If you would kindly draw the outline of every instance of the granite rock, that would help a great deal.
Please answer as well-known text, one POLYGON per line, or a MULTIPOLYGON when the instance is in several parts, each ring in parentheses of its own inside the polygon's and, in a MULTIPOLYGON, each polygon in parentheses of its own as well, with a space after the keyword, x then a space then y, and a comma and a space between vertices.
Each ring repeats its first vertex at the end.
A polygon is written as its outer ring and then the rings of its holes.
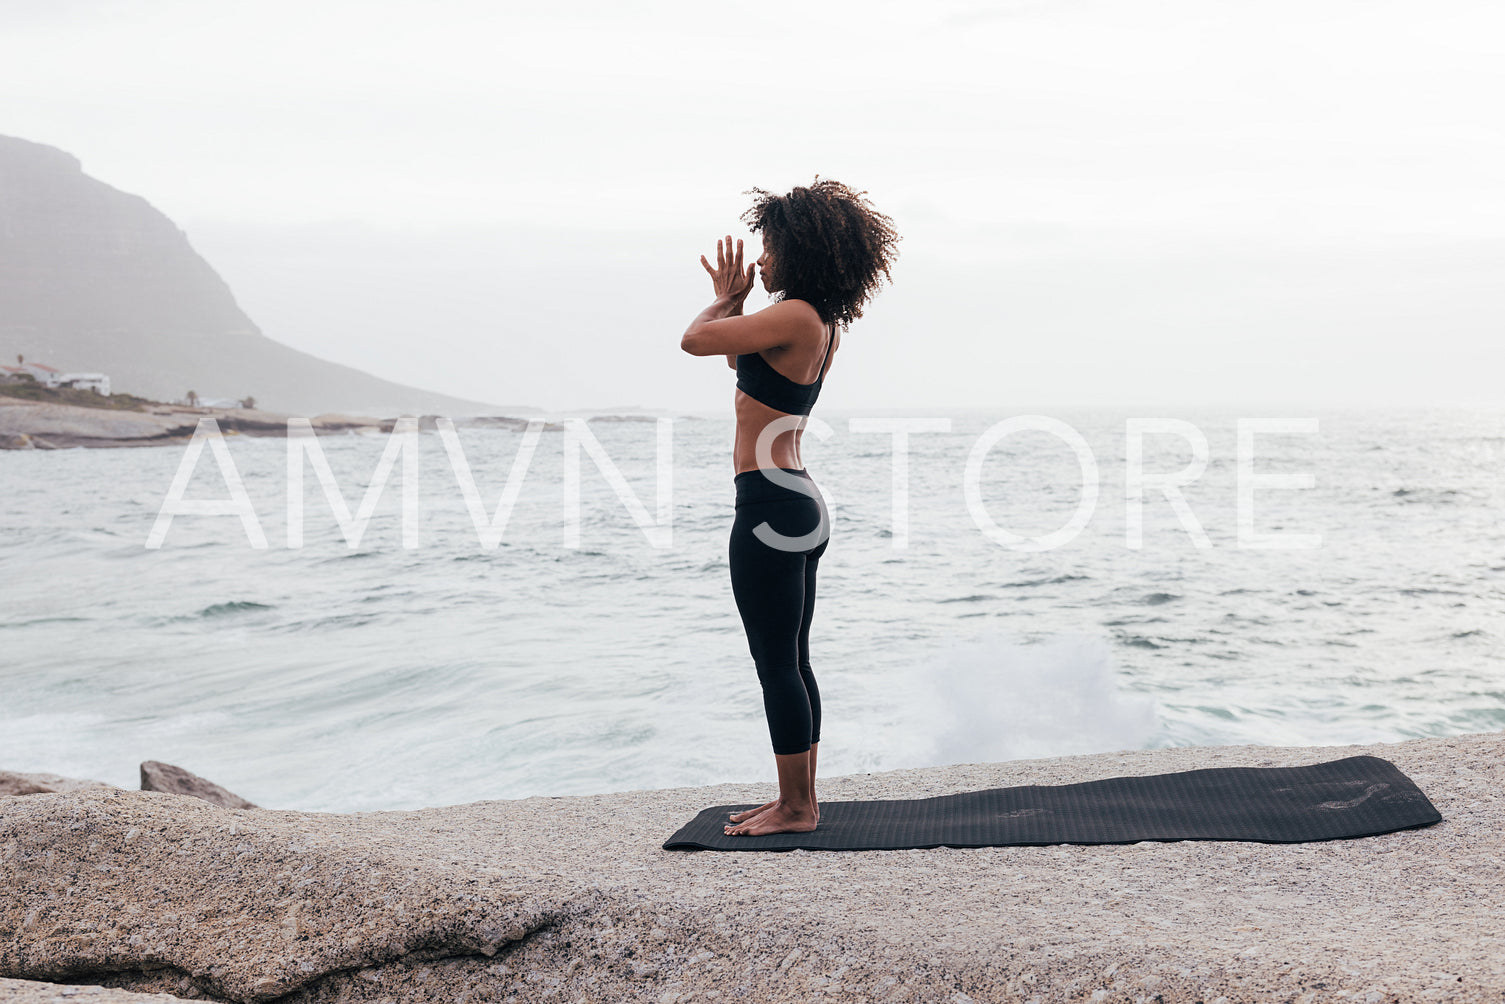
POLYGON ((253 809, 259 807, 218 785, 178 766, 157 761, 145 761, 140 766, 141 790, 193 796, 224 808, 241 809, 253 809))
MULTIPOLYGON (((285 436, 289 415, 256 409, 155 405, 140 411, 110 409, 0 397, 0 448, 21 449, 57 449, 79 447, 109 447, 183 445, 192 437, 202 417, 212 416, 223 435, 285 436)), ((377 434, 392 427, 394 420, 332 413, 311 418, 310 423, 317 433, 356 432, 377 434)))
POLYGON ((77 791, 92 788, 102 788, 119 791, 115 786, 95 780, 70 778, 50 773, 21 773, 0 770, 0 796, 16 796, 60 792, 77 791))
POLYGON ((185 999, 164 994, 139 994, 119 989, 92 985, 70 985, 0 978, 0 1002, 7 1004, 154 1004, 174 1004, 185 999))
POLYGON ((87 982, 185 997, 298 1004, 513 1001, 719 1001, 1026 1002, 1382 1004, 1497 1001, 1505 980, 1505 824, 1505 732, 1330 748, 1186 747, 919 769, 821 779, 821 799, 924 797, 987 787, 1065 783, 1220 766, 1294 766, 1361 754, 1388 758, 1418 784, 1444 816, 1438 825, 1366 838, 1301 844, 1208 841, 866 852, 713 853, 661 850, 662 841, 705 805, 762 802, 771 783, 479 802, 411 811, 338 814, 219 807, 162 793, 98 789, 6 800, 0 810, 0 975, 87 982))

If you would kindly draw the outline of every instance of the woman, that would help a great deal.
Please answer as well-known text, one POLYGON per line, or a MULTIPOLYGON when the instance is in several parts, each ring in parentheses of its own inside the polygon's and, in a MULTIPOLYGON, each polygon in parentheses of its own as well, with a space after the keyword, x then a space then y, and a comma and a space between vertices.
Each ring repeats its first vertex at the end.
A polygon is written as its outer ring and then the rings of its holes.
POLYGON ((814 786, 821 717, 819 694, 810 664, 809 641, 818 563, 827 548, 829 520, 824 500, 799 458, 800 435, 841 341, 838 328, 851 324, 891 270, 898 238, 890 220, 844 184, 817 178, 813 184, 779 196, 755 187, 755 204, 742 216, 752 232, 762 232, 763 254, 744 271, 742 241, 718 241, 716 267, 700 257, 711 276, 716 298, 685 330, 681 348, 696 356, 724 355, 737 373, 733 458, 736 501, 728 552, 733 591, 760 681, 777 768, 780 796, 760 807, 731 815, 725 831, 729 836, 814 831, 819 815, 814 786), (758 268, 774 304, 749 316, 742 309, 758 268))

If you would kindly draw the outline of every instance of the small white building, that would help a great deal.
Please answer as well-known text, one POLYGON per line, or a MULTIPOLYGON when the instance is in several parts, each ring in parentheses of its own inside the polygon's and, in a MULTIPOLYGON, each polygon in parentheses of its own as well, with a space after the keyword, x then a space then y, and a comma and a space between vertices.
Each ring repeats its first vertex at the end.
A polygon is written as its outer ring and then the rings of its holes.
POLYGON ((103 396, 109 396, 111 392, 110 387, 110 378, 104 373, 64 373, 56 376, 56 382, 53 386, 95 390, 103 396))
POLYGON ((55 368, 37 363, 24 363, 20 368, 21 372, 29 373, 39 383, 50 388, 58 387, 57 379, 61 372, 55 368))
POLYGON ((37 383, 48 388, 68 387, 94 390, 105 397, 111 394, 110 379, 107 374, 95 372, 63 372, 53 367, 37 363, 25 363, 19 366, 0 365, 0 374, 12 377, 30 376, 37 383))

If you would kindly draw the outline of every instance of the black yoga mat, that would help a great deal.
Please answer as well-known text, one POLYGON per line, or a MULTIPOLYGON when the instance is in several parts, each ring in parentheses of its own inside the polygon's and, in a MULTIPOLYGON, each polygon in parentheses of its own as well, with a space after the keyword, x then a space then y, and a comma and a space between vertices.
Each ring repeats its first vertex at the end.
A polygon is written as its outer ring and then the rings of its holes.
POLYGON ((1364 755, 1304 766, 1211 768, 1138 777, 1117 777, 1069 785, 998 788, 919 799, 821 802, 821 820, 815 832, 729 837, 721 831, 728 815, 759 803, 708 807, 665 842, 664 849, 784 851, 791 850, 890 850, 943 847, 1129 843, 1146 840, 1231 840, 1288 843, 1362 837, 1436 824, 1442 817, 1415 784, 1392 763, 1381 758, 1364 755))

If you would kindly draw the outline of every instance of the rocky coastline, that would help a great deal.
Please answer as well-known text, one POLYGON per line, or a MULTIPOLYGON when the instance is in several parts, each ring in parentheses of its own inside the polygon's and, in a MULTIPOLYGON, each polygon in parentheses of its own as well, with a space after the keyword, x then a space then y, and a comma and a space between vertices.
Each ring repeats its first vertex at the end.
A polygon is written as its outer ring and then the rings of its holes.
MULTIPOLYGON (((0 449, 47 450, 81 447, 131 447, 187 444, 203 416, 211 416, 226 435, 286 436, 287 415, 250 408, 195 407, 156 403, 140 411, 94 408, 44 401, 34 401, 0 396, 0 449)), ((317 432, 375 432, 392 429, 393 420, 325 413, 309 420, 317 432)))
MULTIPOLYGON (((211 416, 225 435, 286 436, 288 414, 248 408, 204 407, 154 403, 140 411, 89 407, 0 396, 0 450, 52 450, 82 447, 136 447, 188 444, 202 416, 211 416)), ((392 433, 398 419, 328 413, 308 419, 316 433, 392 433)), ((473 428, 523 430, 532 422, 540 422, 544 431, 561 431, 565 423, 534 418, 495 415, 453 417, 456 428, 473 428)), ((594 414, 585 417, 590 422, 651 423, 658 419, 655 415, 625 414, 594 414)), ((416 415, 419 432, 436 431, 438 415, 416 415)))
POLYGON ((0 1000, 124 1002, 175 999, 249 1002, 698 1001, 1121 1002, 1125 1004, 1499 1001, 1505 979, 1505 732, 1325 747, 1182 747, 861 774, 821 780, 821 799, 921 797, 988 787, 1072 782, 1218 766, 1295 766, 1366 753, 1391 760, 1420 786, 1444 817, 1438 825, 1366 838, 1299 844, 1204 841, 868 852, 713 853, 661 850, 664 839, 705 805, 763 801, 770 783, 485 801, 410 811, 331 813, 224 807, 178 768, 149 772, 167 791, 136 791, 25 774, 33 793, 0 796, 0 1000))

